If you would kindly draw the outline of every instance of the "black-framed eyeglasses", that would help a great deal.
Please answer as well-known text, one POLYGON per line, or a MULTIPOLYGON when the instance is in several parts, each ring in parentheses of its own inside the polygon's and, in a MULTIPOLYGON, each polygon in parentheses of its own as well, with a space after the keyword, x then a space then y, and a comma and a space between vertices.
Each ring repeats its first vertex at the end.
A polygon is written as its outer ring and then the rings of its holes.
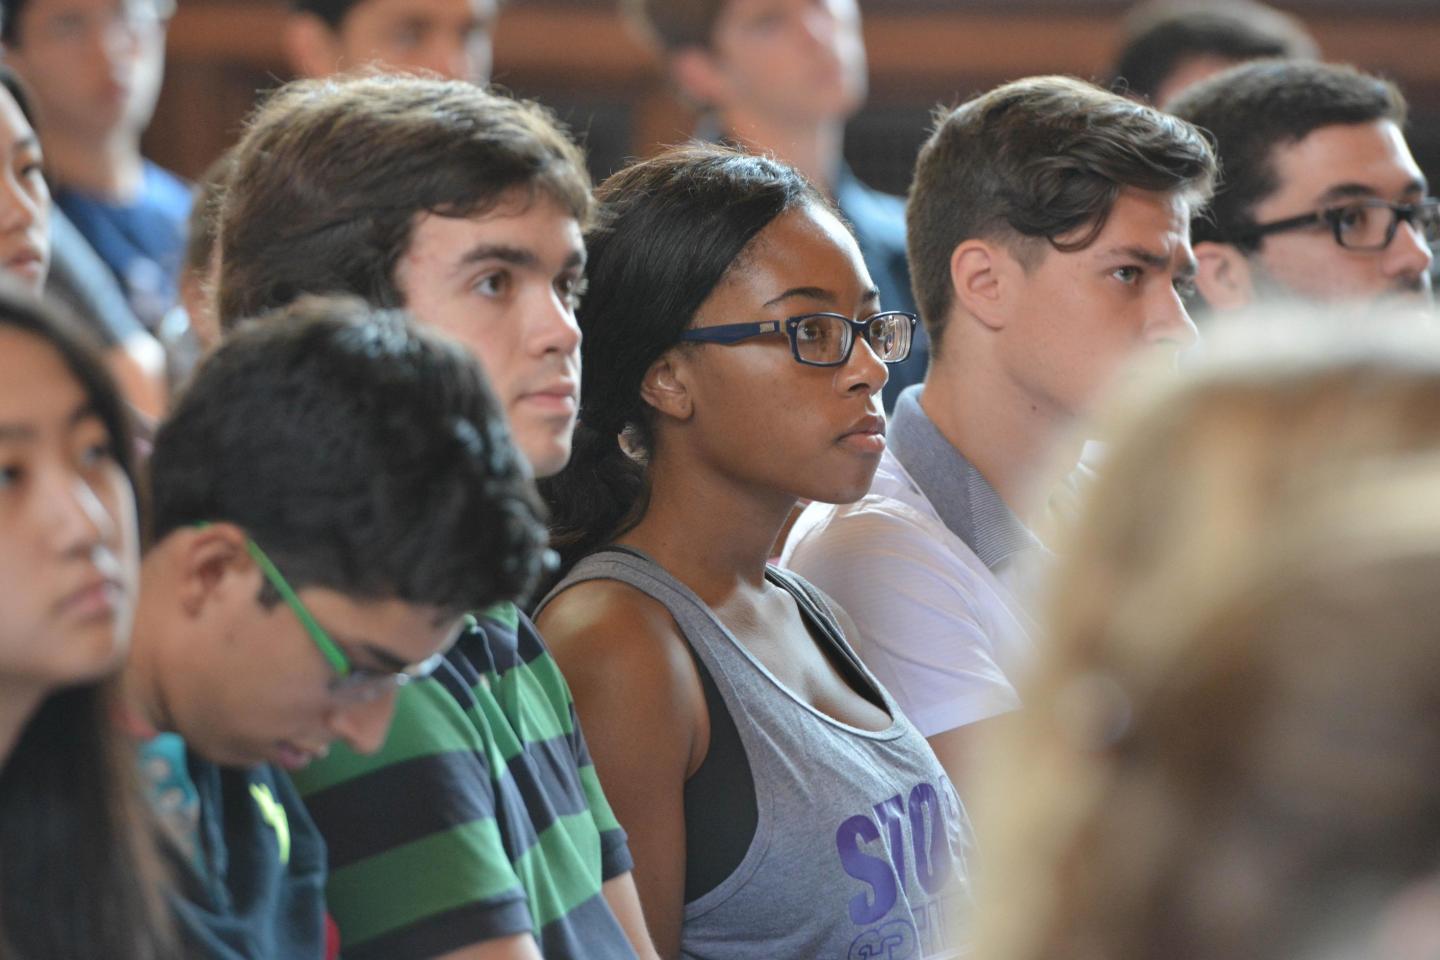
POLYGON ((1419 231, 1426 243, 1433 246, 1440 242, 1440 199, 1426 198, 1414 203, 1393 203, 1378 199, 1363 200, 1324 208, 1311 213, 1256 225, 1237 234, 1236 239, 1242 242, 1253 242, 1274 233, 1293 230, 1322 223, 1330 225, 1336 243, 1344 249, 1363 251, 1381 251, 1391 243, 1402 221, 1410 224, 1419 231))
POLYGON ((905 360, 910 352, 917 316, 911 312, 885 311, 858 320, 836 313, 812 313, 780 320, 718 325, 687 330, 680 337, 685 341, 732 345, 754 337, 769 334, 788 335, 794 360, 802 364, 827 367, 844 365, 850 357, 856 337, 860 336, 882 361, 892 364, 905 360))

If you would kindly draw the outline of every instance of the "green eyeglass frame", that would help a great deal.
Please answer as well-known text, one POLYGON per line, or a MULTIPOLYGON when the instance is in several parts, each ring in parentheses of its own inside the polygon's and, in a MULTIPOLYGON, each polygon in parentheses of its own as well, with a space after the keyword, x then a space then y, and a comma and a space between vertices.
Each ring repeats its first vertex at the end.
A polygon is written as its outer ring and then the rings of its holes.
MULTIPOLYGON (((330 686, 330 691, 343 699, 368 700, 378 698, 388 690, 431 676, 444 660, 445 654, 457 639, 479 622, 469 613, 460 619, 452 637, 439 651, 422 661, 399 671, 378 671, 355 667, 348 656, 314 617, 278 568, 253 538, 246 536, 246 549, 268 583, 273 587, 295 616, 335 674, 330 686)), ((195 526, 202 528, 210 524, 200 523, 195 526)))

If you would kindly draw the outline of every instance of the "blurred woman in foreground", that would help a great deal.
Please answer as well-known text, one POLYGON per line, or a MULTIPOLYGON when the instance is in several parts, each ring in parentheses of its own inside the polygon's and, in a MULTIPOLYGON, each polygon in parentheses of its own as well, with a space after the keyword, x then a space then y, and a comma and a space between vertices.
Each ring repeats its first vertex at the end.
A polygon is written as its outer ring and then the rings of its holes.
POLYGON ((152 832, 133 783, 136 756, 114 720, 115 686, 112 676, 127 646, 138 581, 136 505, 123 405, 96 355, 63 322, 11 286, 0 286, 0 603, 0 956, 37 960, 89 957, 139 960, 167 955, 152 832))
POLYGON ((1304 341, 1275 336, 1240 348, 1249 360, 1218 360, 1151 402, 1119 434, 1051 597, 1047 651, 1014 725, 992 744, 977 819, 985 842, 976 914, 984 960, 1097 960, 1357 957, 1420 960, 1440 950, 1440 521, 1440 354, 1435 342, 1404 336, 1397 345, 1287 347, 1304 341))

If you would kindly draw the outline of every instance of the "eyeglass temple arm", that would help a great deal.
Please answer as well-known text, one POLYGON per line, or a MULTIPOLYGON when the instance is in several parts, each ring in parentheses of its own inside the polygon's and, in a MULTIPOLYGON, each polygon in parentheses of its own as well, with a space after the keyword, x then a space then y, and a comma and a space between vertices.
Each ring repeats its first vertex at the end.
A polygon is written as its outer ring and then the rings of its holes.
POLYGON ((755 336, 775 332, 783 332, 783 324, 777 320, 755 323, 744 323, 719 325, 688 330, 682 335, 682 340, 723 343, 733 343, 755 336))
POLYGON ((299 619, 336 674, 342 677, 350 675, 351 667, 344 655, 315 620, 298 596, 274 564, 253 539, 247 538, 247 550, 270 582, 299 619))

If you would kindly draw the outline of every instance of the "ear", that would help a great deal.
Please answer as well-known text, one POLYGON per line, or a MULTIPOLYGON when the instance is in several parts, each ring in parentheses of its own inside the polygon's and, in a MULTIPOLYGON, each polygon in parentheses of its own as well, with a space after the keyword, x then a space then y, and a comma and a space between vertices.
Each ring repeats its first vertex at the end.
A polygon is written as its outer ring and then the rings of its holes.
POLYGON ((282 45, 288 62, 297 75, 304 77, 321 77, 331 75, 344 67, 341 46, 335 33, 323 19, 313 13, 295 12, 287 16, 282 37, 282 45))
POLYGON ((1012 284, 1008 273, 1021 267, 1008 252, 998 245, 979 239, 969 239, 958 245, 952 252, 950 259, 950 278, 955 301, 963 310, 991 329, 1002 329, 1006 319, 1006 297, 1012 284))
POLYGON ((230 595, 232 591, 243 590, 252 602, 258 587, 251 572, 256 566, 248 551, 246 533, 232 524, 218 523, 199 528, 187 528, 173 532, 158 548, 171 551, 174 568, 173 589, 187 616, 195 619, 209 605, 230 595))
POLYGON ((669 56, 669 66, 675 82, 684 96, 702 107, 717 108, 728 102, 728 80, 711 52, 702 46, 690 46, 681 49, 669 56))
POLYGON ((1252 273, 1253 268, 1249 258, 1233 245, 1206 241, 1195 244, 1194 251, 1197 263, 1196 286, 1206 302, 1212 309, 1219 311, 1240 309, 1251 304, 1255 298, 1255 279, 1252 273))
POLYGON ((688 420, 693 414, 693 399, 686 383, 676 351, 670 349, 651 365, 642 381, 641 396, 651 406, 663 415, 682 421, 688 420))

